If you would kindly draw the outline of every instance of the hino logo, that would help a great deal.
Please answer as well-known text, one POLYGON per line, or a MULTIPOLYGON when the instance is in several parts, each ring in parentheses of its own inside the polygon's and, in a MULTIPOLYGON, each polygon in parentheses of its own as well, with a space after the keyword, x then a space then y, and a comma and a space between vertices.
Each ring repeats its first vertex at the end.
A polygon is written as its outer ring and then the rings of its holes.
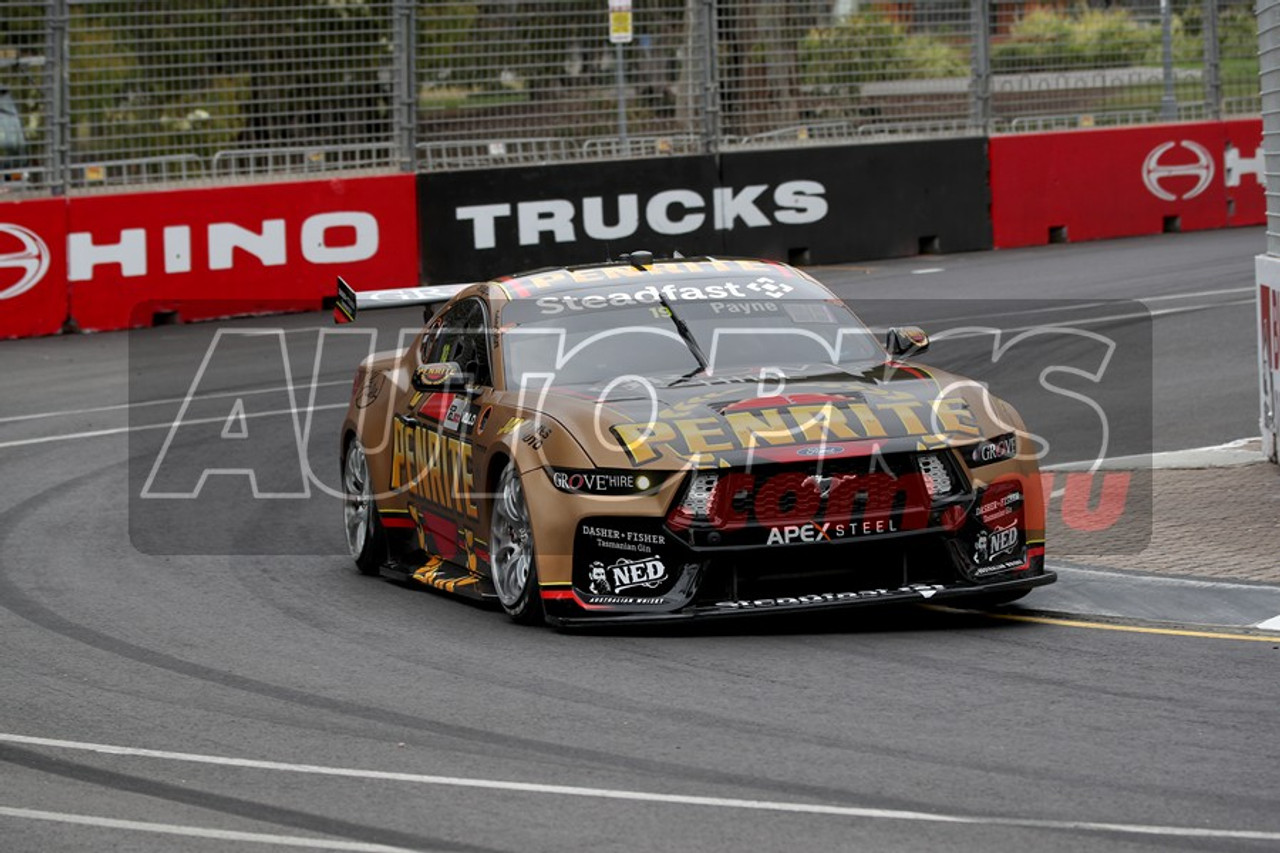
POLYGON ((1143 163, 1142 176, 1146 188, 1156 197, 1165 201, 1187 200, 1197 197, 1207 189, 1215 173, 1214 161, 1209 151, 1198 143, 1190 140, 1170 141, 1161 144, 1148 153, 1143 163), (1190 190, 1178 195, 1162 186, 1166 178, 1194 177, 1197 181, 1190 190), (1164 155, 1176 147, 1184 148, 1194 156, 1194 162, 1185 162, 1185 158, 1177 158, 1180 162, 1168 163, 1163 162, 1164 155))
MULTIPOLYGON (((296 247, 303 260, 313 264, 345 264, 366 260, 378 253, 380 238, 378 222, 372 214, 361 211, 334 211, 311 215, 304 219, 291 242, 285 218, 260 220, 257 229, 230 222, 212 222, 203 227, 204 265, 209 271, 230 270, 237 265, 237 251, 254 256, 262 266, 283 266, 288 262, 291 245, 296 247)), ((90 232, 71 232, 67 238, 68 280, 87 281, 93 278, 98 265, 118 265, 123 278, 148 275, 150 248, 157 239, 160 243, 163 273, 190 273, 195 265, 191 225, 178 224, 151 231, 145 228, 123 228, 115 243, 96 243, 90 232)))
POLYGON ((0 234, 12 239, 0 241, 0 270, 15 269, 19 271, 18 280, 5 288, 4 279, 0 280, 0 300, 12 299, 28 291, 41 281, 49 269, 50 257, 48 247, 38 235, 24 227, 8 223, 0 223, 0 234), (14 239, 19 244, 16 252, 9 249, 14 239))
POLYGON ((795 179, 778 184, 768 196, 772 203, 772 216, 760 205, 770 186, 762 183, 741 188, 719 187, 712 189, 710 200, 695 190, 679 188, 659 191, 642 204, 638 193, 616 195, 607 206, 602 195, 575 200, 561 198, 462 206, 455 209, 456 221, 472 223, 472 241, 474 249, 493 249, 498 245, 497 223, 514 215, 519 246, 533 246, 542 243, 547 236, 554 243, 575 243, 580 236, 599 241, 619 240, 634 235, 641 227, 641 214, 648 229, 660 235, 679 235, 696 231, 710 220, 714 230, 731 231, 739 223, 748 228, 768 227, 773 224, 807 224, 823 220, 829 208, 822 182, 795 179))
POLYGON ((1261 148, 1256 149, 1251 157, 1242 157, 1240 149, 1228 142, 1224 157, 1224 178, 1226 186, 1230 188, 1240 186, 1242 177, 1247 174, 1252 175, 1259 186, 1265 187, 1264 181, 1265 165, 1263 152, 1261 148))

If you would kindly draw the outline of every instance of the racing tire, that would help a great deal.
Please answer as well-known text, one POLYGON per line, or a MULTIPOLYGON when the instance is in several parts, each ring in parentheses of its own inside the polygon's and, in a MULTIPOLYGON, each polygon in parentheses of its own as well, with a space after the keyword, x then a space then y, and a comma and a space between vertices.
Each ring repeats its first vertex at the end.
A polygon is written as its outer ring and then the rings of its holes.
POLYGON ((367 459, 360 440, 352 436, 343 455, 341 477, 344 492, 343 503, 344 528, 349 551, 359 572, 364 575, 377 575, 388 554, 386 533, 381 524, 373 494, 367 459))
POLYGON ((489 544, 491 579, 500 604, 509 617, 518 624, 531 625, 545 621, 539 587, 531 523, 519 473, 510 462, 499 475, 490 512, 489 544))

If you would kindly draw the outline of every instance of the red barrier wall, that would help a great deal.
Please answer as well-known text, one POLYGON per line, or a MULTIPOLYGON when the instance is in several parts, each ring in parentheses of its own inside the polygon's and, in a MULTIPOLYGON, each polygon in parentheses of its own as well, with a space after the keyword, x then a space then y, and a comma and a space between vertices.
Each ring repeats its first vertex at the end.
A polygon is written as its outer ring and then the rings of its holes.
POLYGON ((67 205, 63 198, 0 203, 0 338, 53 334, 62 327, 68 315, 68 294, 63 250, 67 225, 67 205))
POLYGON ((1263 182, 1264 169, 1261 119, 1241 119, 1223 122, 1225 134, 1224 175, 1228 200, 1228 226, 1234 226, 1266 224, 1267 219, 1265 189, 1263 182))
POLYGON ((359 290, 417 285, 418 262, 415 179, 411 174, 365 178, 255 185, 74 198, 71 202, 67 241, 67 272, 72 316, 82 329, 101 330, 149 324, 152 311, 175 311, 183 321, 282 308, 314 309, 335 292, 335 276, 340 273, 359 290), (146 316, 133 317, 135 305, 147 303, 146 316))
POLYGON ((990 139, 993 236, 996 248, 1038 245, 1062 239, 1076 241, 1160 233, 1167 230, 1193 230, 1265 223, 1265 200, 1262 184, 1261 119, 1236 120, 999 136, 990 139))

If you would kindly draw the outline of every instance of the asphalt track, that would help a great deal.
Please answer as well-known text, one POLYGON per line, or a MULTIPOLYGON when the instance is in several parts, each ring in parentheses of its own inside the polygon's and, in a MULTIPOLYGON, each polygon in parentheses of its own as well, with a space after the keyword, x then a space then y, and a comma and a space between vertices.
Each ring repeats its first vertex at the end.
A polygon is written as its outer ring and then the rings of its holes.
MULTIPOLYGON (((234 487, 210 485, 211 500, 158 509, 136 499, 166 445, 177 474, 203 459, 200 432, 165 438, 216 331, 280 326, 293 374, 311 378, 319 314, 292 317, 0 344, 0 802, 0 851, 208 851, 277 849, 519 851, 882 851, 1271 850, 1280 847, 1280 639, 1194 629, 1143 631, 1107 620, 1042 620, 1018 610, 987 614, 920 608, 836 618, 746 621, 698 629, 565 634, 516 627, 489 610, 354 574, 342 552, 337 503, 317 485, 309 499, 259 501, 237 513, 234 487)), ((1138 346, 1121 372, 1090 381, 1126 450, 1203 446, 1257 433, 1252 256, 1264 246, 1261 230, 1251 229, 960 256, 921 258, 818 271, 844 295, 883 300, 863 311, 871 323, 918 322, 933 331, 993 322, 1005 303, 1007 330, 1066 320, 1123 341, 1150 340, 1146 372, 1138 346)), ((348 366, 324 359, 301 458, 277 395, 281 365, 248 343, 211 366, 185 418, 208 421, 216 439, 235 399, 243 400, 251 447, 281 446, 262 482, 289 485, 302 458, 322 484, 334 481, 333 425, 349 387, 348 366)), ((1022 403, 1063 462, 1096 453, 1095 411, 1060 393, 1022 403)), ((1027 366, 990 361, 980 331, 940 338, 929 360, 969 365, 1003 394, 1027 366)), ((1054 338, 1017 362, 1082 365, 1088 351, 1054 338)), ((385 331, 407 318, 379 318, 385 331)))

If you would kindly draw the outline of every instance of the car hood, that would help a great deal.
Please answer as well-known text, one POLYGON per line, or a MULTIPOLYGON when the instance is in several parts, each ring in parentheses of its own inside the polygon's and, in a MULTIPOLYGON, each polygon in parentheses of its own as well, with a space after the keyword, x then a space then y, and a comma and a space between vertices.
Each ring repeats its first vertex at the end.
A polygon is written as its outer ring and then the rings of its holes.
POLYGON ((1010 410, 980 384, 949 373, 919 366, 890 362, 859 367, 826 365, 775 372, 742 372, 675 380, 624 379, 602 386, 557 388, 544 399, 542 410, 571 431, 598 467, 666 470, 688 467, 733 467, 770 462, 790 462, 961 445, 1010 430, 1010 410))

